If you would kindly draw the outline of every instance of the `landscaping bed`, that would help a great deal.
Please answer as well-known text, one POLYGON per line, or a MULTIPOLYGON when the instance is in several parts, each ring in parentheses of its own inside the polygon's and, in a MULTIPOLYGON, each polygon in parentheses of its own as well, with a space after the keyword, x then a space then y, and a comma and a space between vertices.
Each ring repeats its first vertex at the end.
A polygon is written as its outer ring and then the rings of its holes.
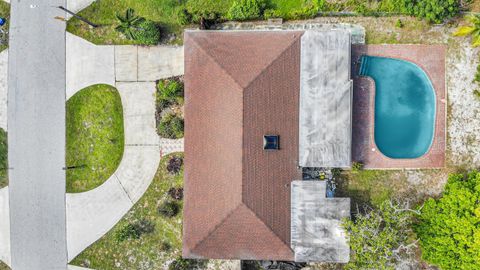
POLYGON ((182 245, 182 216, 183 196, 179 195, 183 186, 183 153, 175 153, 166 156, 161 159, 157 172, 148 189, 143 196, 123 218, 104 236, 74 259, 72 264, 95 269, 166 269, 169 263, 181 255, 182 245))
POLYGON ((66 175, 66 189, 68 193, 84 192, 95 188, 102 184, 112 175, 119 165, 123 155, 124 147, 123 109, 120 96, 118 92, 114 87, 107 85, 94 85, 81 90, 69 99, 66 106, 66 165, 68 169, 66 175))
POLYGON ((157 132, 162 138, 175 139, 183 138, 184 134, 184 118, 183 114, 184 92, 184 87, 183 77, 174 77, 157 81, 156 98, 156 116, 155 114, 156 122, 157 132))
POLYGON ((10 267, 9 267, 1 261, 0 262, 0 270, 11 270, 10 267))
POLYGON ((7 48, 8 46, 8 34, 10 15, 10 5, 2 0, 1 2, 0 0, 0 17, 3 18, 7 19, 7 23, 4 25, 0 27, 2 30, 6 31, 6 36, 1 33, 0 34, 0 52, 7 48))
POLYGON ((2 188, 8 185, 8 157, 7 132, 2 129, 0 129, 0 188, 2 188))

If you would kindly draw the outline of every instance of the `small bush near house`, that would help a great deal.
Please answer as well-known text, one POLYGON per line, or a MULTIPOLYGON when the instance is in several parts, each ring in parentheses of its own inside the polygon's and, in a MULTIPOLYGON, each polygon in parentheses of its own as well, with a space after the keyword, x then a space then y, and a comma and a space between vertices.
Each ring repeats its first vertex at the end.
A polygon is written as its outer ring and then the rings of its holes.
POLYGON ((232 1, 205 0, 188 0, 186 4, 186 10, 191 18, 191 23, 200 23, 201 19, 202 18, 209 21, 214 22, 221 20, 228 11, 232 1))
POLYGON ((191 23, 192 21, 192 14, 190 14, 186 8, 182 8, 177 11, 177 19, 179 24, 182 25, 187 25, 191 23))
POLYGON ((183 164, 183 158, 175 156, 174 156, 172 157, 171 157, 167 165, 167 171, 171 174, 178 174, 181 170, 181 168, 183 164))
POLYGON ((163 216, 169 218, 176 216, 180 211, 180 208, 177 202, 169 200, 168 200, 164 202, 158 207, 158 213, 163 216))
POLYGON ((131 8, 130 8, 125 11, 125 15, 118 14, 116 15, 119 22, 118 26, 114 29, 124 34, 127 39, 139 41, 141 44, 148 45, 154 45, 159 43, 161 36, 160 28, 156 23, 150 20, 146 20, 145 18, 135 15, 135 11, 131 8))
POLYGON ((183 198, 183 188, 171 188, 168 192, 169 195, 172 199, 177 200, 182 200, 183 198))
POLYGON ((156 103, 157 111, 161 112, 164 109, 170 106, 175 105, 183 105, 184 99, 184 86, 183 82, 178 78, 172 78, 170 79, 160 80, 157 84, 156 99, 156 103))
POLYGON ((157 129, 158 134, 162 137, 164 138, 173 139, 178 139, 183 137, 184 135, 184 121, 179 115, 172 113, 167 113, 167 114, 163 116, 158 124, 157 129))
POLYGON ((480 91, 477 89, 473 91, 474 96, 478 99, 480 100, 480 91))
POLYGON ((131 239, 137 239, 139 238, 139 234, 138 233, 135 229, 133 225, 133 224, 130 223, 121 228, 115 235, 115 239, 119 242, 126 241, 124 240, 131 239))
POLYGON ((0 188, 2 188, 8 185, 8 153, 7 136, 7 132, 4 130, 0 128, 0 188))
POLYGON ((480 269, 480 172, 474 171, 465 176, 461 174, 454 174, 450 175, 443 194, 441 198, 435 199, 432 198, 426 201, 422 209, 416 225, 415 230, 420 241, 420 246, 422 250, 422 258, 428 262, 440 267, 442 269, 480 269))
POLYGON ((395 24, 396 27, 399 28, 403 28, 404 25, 401 19, 398 19, 395 24))
POLYGON ((460 2, 457 0, 404 0, 405 4, 411 15, 425 20, 432 23, 442 23, 444 20, 449 19, 455 16, 459 13, 460 9, 460 2))
POLYGON ((352 256, 350 261, 345 267, 345 269, 388 269, 394 270, 399 265, 409 261, 413 253, 414 242, 409 242, 409 237, 412 233, 411 223, 412 225, 413 212, 409 209, 407 204, 402 205, 389 201, 384 201, 378 209, 366 209, 365 213, 357 213, 352 220, 345 220, 343 225, 346 230, 349 237, 349 242, 352 252, 352 256))
POLYGON ((152 21, 148 20, 146 20, 140 24, 139 27, 136 32, 136 40, 145 45, 156 45, 160 42, 161 36, 160 26, 156 23, 152 21))
POLYGON ((240 21, 247 20, 257 19, 261 18, 264 11, 266 7, 266 0, 235 0, 227 13, 227 19, 232 20, 236 20, 240 21))
POLYGON ((168 266, 168 270, 198 270, 203 269, 207 266, 208 260, 185 259, 184 259, 180 257, 175 260, 168 266))
POLYGON ((352 163, 352 170, 353 172, 357 172, 363 170, 364 166, 364 164, 360 162, 355 161, 353 162, 352 163))
POLYGON ((154 224, 147 220, 143 219, 137 222, 127 224, 119 230, 115 236, 116 240, 120 242, 130 239, 138 239, 144 234, 148 234, 153 232, 155 228, 154 224))

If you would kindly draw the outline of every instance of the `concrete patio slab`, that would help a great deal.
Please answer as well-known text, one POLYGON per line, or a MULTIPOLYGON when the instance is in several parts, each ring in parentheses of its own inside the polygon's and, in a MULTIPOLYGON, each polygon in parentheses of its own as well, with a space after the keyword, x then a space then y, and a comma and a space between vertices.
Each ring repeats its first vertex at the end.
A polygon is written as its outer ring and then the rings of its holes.
POLYGON ((155 81, 159 79, 182 75, 184 72, 184 55, 183 47, 161 46, 154 47, 138 47, 138 81, 155 81))
POLYGON ((138 66, 138 46, 126 46, 115 46, 115 71, 116 81, 135 82, 138 80, 137 74, 138 72, 137 66, 138 66))
POLYGON ((71 260, 87 247, 96 241, 113 227, 133 205, 125 190, 120 183, 114 173, 102 186, 87 192, 75 194, 67 194, 66 198, 67 212, 67 238, 68 260, 71 260))
POLYGON ((3 50, 5 51, 0 52, 0 128, 4 129, 6 132, 7 128, 7 99, 8 87, 7 83, 8 77, 8 50, 3 50))
POLYGON ((78 91, 86 87, 96 84, 107 84, 113 86, 115 85, 114 54, 114 46, 97 46, 79 37, 67 32, 66 37, 66 83, 67 99, 74 95, 78 91))
POLYGON ((119 167, 115 174, 129 196, 132 202, 137 202, 142 196, 147 189, 157 170, 160 159, 160 151, 158 146, 125 146, 124 155, 119 167))

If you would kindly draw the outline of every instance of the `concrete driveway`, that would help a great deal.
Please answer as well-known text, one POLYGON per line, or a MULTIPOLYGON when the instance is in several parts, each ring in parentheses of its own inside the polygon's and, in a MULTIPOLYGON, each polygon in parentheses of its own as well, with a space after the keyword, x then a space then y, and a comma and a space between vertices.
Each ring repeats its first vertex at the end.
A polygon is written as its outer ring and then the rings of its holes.
MULTIPOLYGON (((80 90, 91 85, 101 83, 115 86, 119 91, 124 109, 125 143, 125 151, 121 163, 113 175, 101 186, 88 192, 73 194, 66 194, 66 232, 68 259, 70 261, 86 248, 104 235, 119 221, 142 196, 150 184, 156 172, 161 156, 172 152, 183 151, 183 140, 172 140, 159 138, 155 129, 155 80, 183 74, 183 47, 167 47, 150 48, 131 46, 97 46, 85 40, 67 33, 66 38, 66 95, 67 99, 80 90)), ((8 188, 0 189, 0 249, 0 259, 10 265, 10 246, 8 188)), ((1 122, 2 77, 0 72, 0 126, 1 122)), ((6 51, 0 55, 0 64, 8 58, 6 51)))

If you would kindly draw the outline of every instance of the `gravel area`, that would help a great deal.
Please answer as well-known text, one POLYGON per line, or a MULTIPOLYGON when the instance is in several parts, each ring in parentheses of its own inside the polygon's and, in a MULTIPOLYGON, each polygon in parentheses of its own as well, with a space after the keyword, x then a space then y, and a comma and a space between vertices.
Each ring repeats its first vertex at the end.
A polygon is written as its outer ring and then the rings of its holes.
POLYGON ((447 81, 449 104, 450 108, 448 118, 448 127, 447 131, 449 140, 447 158, 452 166, 466 168, 466 169, 477 168, 480 166, 480 100, 474 96, 473 91, 480 88, 473 80, 479 60, 479 50, 471 47, 469 43, 469 39, 460 39, 450 46, 447 61, 447 81))

